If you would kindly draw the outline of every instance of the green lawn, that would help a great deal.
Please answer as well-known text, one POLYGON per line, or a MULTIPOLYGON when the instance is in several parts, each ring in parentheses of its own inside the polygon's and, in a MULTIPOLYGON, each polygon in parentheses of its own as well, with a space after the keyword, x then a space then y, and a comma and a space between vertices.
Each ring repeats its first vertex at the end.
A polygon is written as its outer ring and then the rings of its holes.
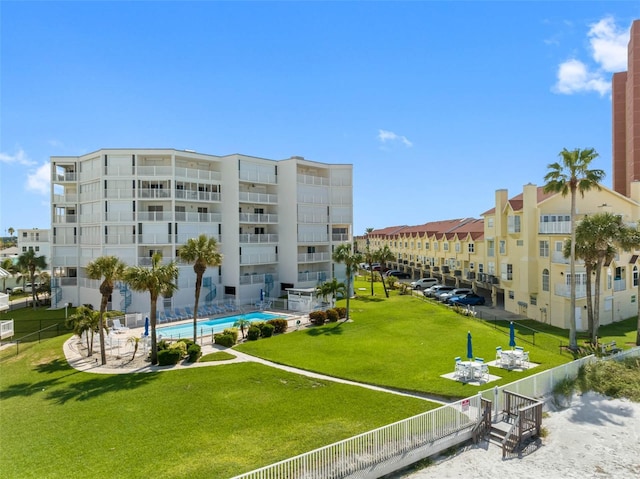
MULTIPOLYGON (((28 344, 17 357, 14 350, 0 352, 0 470, 3 476, 27 478, 108 477, 229 477, 434 408, 434 403, 296 375, 256 364, 232 364, 148 374, 102 375, 77 372, 68 366, 61 352, 67 335, 28 344)), ((329 324, 244 344, 237 348, 279 362, 331 375, 403 389, 450 397, 464 397, 477 393, 479 389, 439 377, 453 370, 453 357, 466 355, 466 332, 472 331, 475 355, 492 361, 496 345, 508 346, 508 323, 490 323, 458 315, 441 305, 395 292, 386 300, 380 283, 376 283, 376 297, 370 297, 367 283, 357 283, 355 287, 367 287, 351 302, 353 322, 329 324)), ((492 368, 491 373, 501 376, 500 385, 570 360, 569 354, 560 354, 559 342, 566 343, 567 332, 526 321, 518 323, 518 340, 540 366, 524 374, 492 368), (527 327, 536 327, 539 331, 535 336, 527 327)), ((603 340, 609 340, 607 328, 620 345, 635 333, 635 320, 602 328, 603 340)), ((35 312, 37 321, 60 321, 64 311, 35 312)), ((17 323, 35 313, 21 310, 13 315, 17 323)))

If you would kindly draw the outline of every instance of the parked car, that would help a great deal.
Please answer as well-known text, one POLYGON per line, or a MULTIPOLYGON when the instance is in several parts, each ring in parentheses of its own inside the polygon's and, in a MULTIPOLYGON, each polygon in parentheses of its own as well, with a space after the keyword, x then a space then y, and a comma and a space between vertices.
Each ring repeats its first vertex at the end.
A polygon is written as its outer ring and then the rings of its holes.
POLYGON ((424 290, 438 284, 438 280, 435 278, 422 278, 417 280, 410 283, 410 284, 413 289, 420 290, 424 290))
MULTIPOLYGON (((31 282, 27 282, 25 285, 24 291, 29 293, 32 292, 32 284, 31 282)), ((37 290, 41 287, 41 283, 37 282, 35 284, 36 291, 37 290)))
POLYGON ((435 298, 437 294, 447 292, 452 290, 455 288, 452 286, 440 285, 436 285, 429 288, 423 292, 424 296, 435 298))
POLYGON ((441 301, 446 303, 451 297, 456 296, 460 296, 474 292, 473 291, 473 290, 469 288, 456 288, 451 291, 444 294, 440 295, 438 299, 441 301))
POLYGON ((410 279, 411 277, 410 273, 408 273, 396 270, 390 270, 386 272, 385 271, 384 276, 388 277, 391 276, 395 277, 399 279, 410 279))
POLYGON ((452 304, 465 305, 469 305, 473 306, 478 305, 484 305, 486 300, 484 296, 479 295, 475 293, 470 293, 463 295, 450 297, 448 301, 452 304))
POLYGON ((447 294, 454 290, 456 288, 452 286, 445 286, 441 288, 432 296, 437 300, 439 301, 443 301, 442 296, 447 294))

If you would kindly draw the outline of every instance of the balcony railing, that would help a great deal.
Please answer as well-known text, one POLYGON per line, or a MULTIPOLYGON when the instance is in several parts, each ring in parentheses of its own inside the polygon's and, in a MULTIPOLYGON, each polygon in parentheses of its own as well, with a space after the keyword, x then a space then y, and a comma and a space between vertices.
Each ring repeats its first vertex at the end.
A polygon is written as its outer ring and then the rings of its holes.
POLYGON ((239 234, 239 243, 246 243, 254 244, 261 243, 277 243, 279 239, 278 234, 239 234))
POLYGON ((188 212, 175 212, 175 220, 185 222, 208 222, 212 223, 217 222, 221 222, 223 216, 219 213, 210 213, 188 212))
POLYGON ((321 223, 326 224, 328 221, 328 215, 324 215, 320 214, 321 215, 307 214, 298 214, 298 222, 303 223, 321 223))
POLYGON ((304 194, 298 194, 298 202, 301 203, 318 204, 322 204, 326 205, 329 204, 329 199, 325 196, 320 195, 304 194))
POLYGON ((240 265, 257 264, 261 264, 276 263, 278 260, 278 255, 274 253, 263 253, 259 254, 246 254, 240 255, 240 265))
POLYGON ((173 216, 173 212, 155 211, 141 211, 136 213, 137 221, 171 221, 173 216))
MULTIPOLYGON (((177 235, 176 236, 176 244, 182 245, 187 243, 188 240, 197 236, 197 234, 191 234, 181 233, 177 235)), ((207 236, 210 237, 214 238, 219 245, 221 243, 220 236, 206 232, 207 236)))
POLYGON ((53 219, 54 224, 55 223, 76 223, 77 221, 78 216, 76 215, 55 215, 53 219))
MULTIPOLYGON (((570 285, 564 284, 555 284, 554 289, 555 295, 563 297, 570 297, 571 291, 570 285)), ((586 285, 576 285, 576 298, 582 298, 586 297, 586 285)), ((594 288, 592 286, 592 292, 594 292, 594 288)))
POLYGON ((175 167, 175 178, 183 178, 191 180, 214 181, 220 181, 222 177, 220 172, 215 171, 187 168, 179 167, 175 167))
POLYGON ((153 177, 164 176, 173 176, 173 170, 171 166, 137 166, 136 172, 138 176, 149 176, 153 177))
POLYGON ((239 171, 239 179, 242 181, 249 181, 253 183, 277 184, 277 175, 271 173, 267 173, 255 171, 239 171))
POLYGON ((278 223, 278 214, 269 214, 247 213, 239 213, 239 221, 245 223, 278 223))
POLYGON ((342 242, 349 241, 350 239, 350 235, 348 234, 332 234, 332 241, 335 242, 342 242))
POLYGON ((273 204, 277 203, 277 195, 275 194, 260 193, 252 192, 244 192, 240 191, 239 194, 239 201, 243 202, 260 203, 266 203, 273 204))
POLYGON ((614 291, 622 291, 626 290, 626 280, 624 279, 613 280, 613 287, 614 291))
POLYGON ((67 194, 61 195, 57 194, 53 195, 53 202, 57 204, 64 203, 77 203, 79 198, 78 194, 73 193, 69 193, 67 194))
POLYGON ((298 262, 315 262, 330 261, 331 257, 330 253, 326 252, 317 252, 319 253, 314 253, 298 254, 298 262))
POLYGON ((570 222, 563 221, 561 222, 553 222, 539 223, 539 234, 571 234, 571 226, 570 222))
POLYGON ((197 201, 216 202, 221 200, 221 196, 219 192, 209 192, 203 191, 189 190, 175 189, 175 198, 193 201, 197 201))
MULTIPOLYGON (((256 273, 252 274, 246 273, 240 277, 238 282, 242 285, 257 284, 265 284, 266 274, 258 274, 256 273)), ((270 274, 274 282, 278 282, 278 276, 274 274, 270 274)))
POLYGON ((106 244, 113 245, 128 245, 135 244, 135 235, 131 234, 115 234, 113 235, 105 235, 104 239, 106 244))
POLYGON ((138 198, 154 199, 169 198, 171 197, 171 190, 167 189, 153 188, 142 188, 137 190, 137 194, 138 198))
MULTIPOLYGON (((142 257, 138 258, 138 265, 141 266, 151 266, 152 264, 152 258, 150 257, 142 257)), ((172 259, 163 255, 162 259, 161 260, 161 264, 164 265, 171 263, 172 259)))
POLYGON ((325 243, 329 241, 329 236, 325 233, 298 233, 298 242, 305 243, 318 243, 322 242, 325 243))
POLYGON ((134 217, 134 213, 131 211, 116 211, 114 212, 106 212, 105 217, 107 222, 131 222, 135 221, 134 217))
POLYGON ((301 184, 311 185, 324 186, 329 186, 330 182, 329 178, 311 175, 299 174, 297 176, 297 182, 301 184))
POLYGON ((119 188, 115 189, 107 188, 105 191, 105 197, 108 199, 130 199, 134 197, 135 189, 123 189, 119 188))
POLYGON ((73 172, 68 172, 70 173, 58 174, 56 176, 56 181, 63 182, 68 182, 77 181, 78 175, 77 177, 77 173, 73 172))
POLYGON ((330 276, 330 271, 319 271, 315 272, 298 272, 298 281, 302 282, 306 282, 313 281, 311 282, 326 281, 330 276))

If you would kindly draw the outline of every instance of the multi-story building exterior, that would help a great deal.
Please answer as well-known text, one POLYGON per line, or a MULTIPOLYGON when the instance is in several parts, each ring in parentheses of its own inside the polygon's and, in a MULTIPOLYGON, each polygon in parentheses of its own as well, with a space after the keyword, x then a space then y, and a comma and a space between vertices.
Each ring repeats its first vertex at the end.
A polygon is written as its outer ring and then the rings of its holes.
MULTIPOLYGON (((435 276, 441 283, 461 287, 471 286, 474 290, 488 298, 493 306, 563 328, 568 328, 570 319, 570 260, 564 257, 563 250, 566 241, 570 239, 570 198, 557 194, 545 194, 542 187, 530 184, 524 186, 522 193, 509 199, 507 190, 496 190, 494 207, 482 214, 483 219, 466 219, 435 222, 417 226, 398 226, 375 230, 369 234, 370 247, 374 250, 387 244, 398 260, 388 263, 386 267, 410 272, 414 278, 435 276)), ((600 317, 601 325, 635 316, 638 310, 639 254, 634 251, 619 251, 618 255, 603 268, 601 286, 600 317)), ((605 187, 588 192, 578 199, 577 210, 579 216, 608 212, 621 216, 626 223, 635 226, 640 218, 640 182, 634 182, 630 191, 631 199, 605 187)), ((576 267, 576 318, 578 330, 586 330, 586 273, 584 263, 578 260, 576 267)), ((361 251, 367 238, 358 238, 358 246, 361 251)))
POLYGON ((17 234, 17 241, 18 255, 21 255, 28 251, 33 251, 38 256, 43 256, 46 258, 47 270, 50 270, 50 262, 51 255, 50 236, 51 230, 47 229, 42 229, 34 228, 32 229, 18 229, 17 234))
POLYGON ((613 178, 613 189, 621 194, 629 196, 632 181, 640 181, 640 19, 632 23, 628 48, 628 68, 626 72, 620 72, 613 75, 612 84, 612 126, 613 178))
MULTIPOLYGON (((332 263, 331 254, 336 244, 352 241, 353 204, 352 189, 352 166, 348 164, 325 164, 298 157, 277 161, 238 154, 219 156, 169 149, 104 149, 77 157, 52 157, 52 303, 99 304, 98 282, 86 279, 85 266, 100 256, 115 255, 128 265, 150 265, 152 254, 160 252, 164 262, 176 260, 179 266, 178 290, 171 298, 163 298, 165 308, 192 304, 195 279, 192 266, 179 261, 178 249, 190 239, 204 233, 217 239, 224 260, 220 267, 207 269, 203 284, 202 301, 236 300, 239 304, 250 303, 261 296, 277 297, 290 288, 310 288, 332 277, 344 278, 344 267, 332 263)), ((135 294, 122 282, 114 292, 110 305, 111 309, 142 312, 148 311, 148 294, 135 294)))

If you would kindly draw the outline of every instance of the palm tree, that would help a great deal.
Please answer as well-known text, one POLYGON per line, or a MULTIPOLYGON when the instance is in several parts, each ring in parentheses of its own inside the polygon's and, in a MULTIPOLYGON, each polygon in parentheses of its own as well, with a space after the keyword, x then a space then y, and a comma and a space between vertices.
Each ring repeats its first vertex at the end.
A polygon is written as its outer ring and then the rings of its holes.
POLYGON ((75 311, 66 321, 67 327, 71 327, 74 333, 82 339, 83 334, 86 334, 86 339, 88 355, 90 357, 93 353, 93 344, 94 330, 98 327, 100 320, 100 313, 86 306, 79 306, 75 311))
POLYGON ((335 262, 344 264, 347 283, 346 286, 346 314, 345 321, 350 320, 350 298, 352 289, 351 287, 352 277, 359 264, 363 261, 363 256, 359 253, 352 253, 352 246, 348 243, 342 243, 335 248, 332 258, 335 262))
POLYGON ((577 350, 576 329, 576 312, 575 251, 576 239, 575 235, 576 199, 577 191, 584 197, 584 193, 594 188, 601 189, 599 183, 605 176, 605 171, 598 169, 589 169, 590 163, 600 155, 593 149, 575 149, 570 151, 565 148, 560 152, 562 163, 556 162, 548 165, 549 172, 544 177, 545 185, 543 189, 545 193, 559 193, 563 196, 570 194, 571 201, 570 212, 571 236, 570 249, 570 318, 569 349, 577 350))
POLYGON ((192 238, 188 239, 187 243, 179 249, 178 254, 182 260, 190 263, 194 262, 193 269, 196 275, 195 294, 193 313, 194 342, 197 342, 197 318, 201 288, 204 274, 208 266, 218 266, 222 264, 223 255, 218 251, 216 240, 212 237, 208 237, 203 233, 197 238, 192 238))
POLYGON ((106 355, 104 331, 104 316, 109 299, 113 292, 115 282, 123 279, 126 266, 117 256, 102 256, 86 265, 86 273, 88 278, 94 280, 99 280, 104 278, 99 288, 101 295, 101 300, 99 313, 100 317, 99 324, 99 331, 101 354, 101 365, 106 364, 106 355))
MULTIPOLYGON (((370 227, 366 229, 366 240, 365 257, 365 261, 369 266, 370 279, 371 287, 371 296, 375 295, 374 294, 374 276, 373 263, 374 261, 373 254, 370 247, 370 243, 369 234, 375 229, 370 227)), ((382 270, 382 266, 380 269, 382 270)))
POLYGON ((152 263, 151 268, 146 268, 139 266, 130 267, 125 270, 124 277, 124 281, 129 284, 134 291, 143 292, 149 291, 150 297, 150 314, 151 336, 151 362, 154 366, 158 362, 157 353, 157 337, 156 333, 157 315, 157 302, 160 295, 167 297, 172 295, 177 289, 176 281, 178 276, 178 268, 175 260, 165 265, 162 264, 162 255, 156 252, 152 257, 152 263))
POLYGON ((240 328, 243 340, 245 337, 245 328, 249 327, 251 323, 251 321, 245 318, 241 317, 240 317, 234 322, 233 327, 235 327, 240 328))
POLYGON ((340 293, 346 296, 346 287, 344 283, 340 282, 334 277, 331 281, 327 281, 323 283, 316 288, 317 294, 321 296, 325 301, 330 297, 332 298, 332 302, 331 307, 335 306, 335 300, 336 296, 340 293))
MULTIPOLYGON (((379 249, 374 252, 374 261, 378 262, 382 265, 394 260, 396 256, 390 249, 388 245, 383 245, 385 246, 379 249)), ((380 274, 383 286, 385 293, 385 295, 388 299, 389 295, 384 279, 382 271, 383 268, 381 267, 380 274)))
POLYGON ((35 252, 30 249, 18 257, 18 265, 21 271, 25 271, 28 272, 32 287, 31 288, 33 307, 35 310, 37 303, 35 280, 36 276, 36 271, 44 270, 47 266, 46 260, 46 256, 37 256, 35 252))
POLYGON ((15 231, 16 230, 12 227, 10 227, 9 226, 8 231, 10 235, 10 240, 14 239, 13 238, 13 234, 15 231))

